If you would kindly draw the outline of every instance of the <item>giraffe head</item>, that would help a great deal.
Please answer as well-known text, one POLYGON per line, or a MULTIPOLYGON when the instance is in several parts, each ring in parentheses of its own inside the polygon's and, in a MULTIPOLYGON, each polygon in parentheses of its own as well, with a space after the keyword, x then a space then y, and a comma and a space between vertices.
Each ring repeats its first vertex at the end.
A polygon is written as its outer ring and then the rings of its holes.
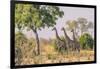
POLYGON ((74 32, 74 29, 72 29, 71 32, 74 32))
POLYGON ((65 27, 61 28, 61 30, 66 30, 63 28, 65 27))

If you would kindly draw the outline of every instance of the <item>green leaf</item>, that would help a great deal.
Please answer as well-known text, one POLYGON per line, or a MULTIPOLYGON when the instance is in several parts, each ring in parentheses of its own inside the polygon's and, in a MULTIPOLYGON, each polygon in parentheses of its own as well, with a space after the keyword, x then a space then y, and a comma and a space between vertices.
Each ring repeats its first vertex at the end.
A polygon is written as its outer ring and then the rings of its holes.
POLYGON ((28 4, 16 4, 15 15, 15 19, 16 27, 20 29, 27 27, 30 28, 31 27, 36 28, 40 30, 41 28, 45 28, 47 26, 48 27, 52 27, 56 24, 56 20, 60 17, 62 17, 64 15, 63 11, 61 11, 59 7, 55 6, 40 5, 28 4))

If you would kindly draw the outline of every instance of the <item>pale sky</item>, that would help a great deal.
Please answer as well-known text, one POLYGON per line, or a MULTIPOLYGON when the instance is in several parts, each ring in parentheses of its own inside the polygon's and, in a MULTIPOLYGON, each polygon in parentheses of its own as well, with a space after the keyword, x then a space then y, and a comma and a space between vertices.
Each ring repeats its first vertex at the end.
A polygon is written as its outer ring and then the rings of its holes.
MULTIPOLYGON (((86 18, 88 21, 92 21, 94 23, 94 9, 93 8, 80 8, 80 7, 62 7, 62 6, 59 6, 59 7, 61 10, 64 11, 64 16, 62 18, 58 18, 58 20, 56 21, 56 24, 55 27, 57 28, 59 36, 62 36, 63 35, 63 32, 61 30, 62 27, 65 27, 65 23, 66 23, 66 21, 68 21, 68 20, 76 20, 78 17, 83 17, 86 18)), ((49 39, 49 38, 55 38, 55 32, 51 30, 52 28, 47 28, 47 27, 45 29, 43 29, 41 31, 38 31, 39 38, 45 38, 45 39, 49 39)), ((25 34, 27 34, 28 37, 35 37, 34 34, 32 31, 26 32, 24 31, 25 34)), ((67 32, 68 34, 71 37, 72 33, 69 32, 67 32)), ((94 33, 92 33, 92 36, 94 33)), ((93 32, 94 32, 94 31, 93 32)))

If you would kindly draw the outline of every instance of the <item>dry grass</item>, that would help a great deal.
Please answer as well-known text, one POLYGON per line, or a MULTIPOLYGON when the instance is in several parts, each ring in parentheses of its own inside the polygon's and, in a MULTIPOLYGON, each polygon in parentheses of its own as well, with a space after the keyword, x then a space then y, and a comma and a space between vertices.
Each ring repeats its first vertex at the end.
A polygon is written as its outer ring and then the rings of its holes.
POLYGON ((75 62, 88 61, 93 61, 94 59, 94 51, 88 50, 82 50, 81 49, 80 54, 75 53, 65 54, 61 54, 56 51, 55 50, 53 46, 50 46, 49 45, 41 47, 41 55, 32 57, 23 58, 23 60, 21 64, 21 65, 28 64, 26 65, 31 64, 41 64, 54 63, 60 63, 71 62, 75 62))

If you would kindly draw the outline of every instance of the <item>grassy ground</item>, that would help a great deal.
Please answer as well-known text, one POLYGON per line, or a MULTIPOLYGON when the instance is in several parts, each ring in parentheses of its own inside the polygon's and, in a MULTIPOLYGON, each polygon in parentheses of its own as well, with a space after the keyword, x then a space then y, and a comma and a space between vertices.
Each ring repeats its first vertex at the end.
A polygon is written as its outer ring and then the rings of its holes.
POLYGON ((41 47, 41 55, 32 57, 23 58, 23 63, 22 61, 21 65, 28 64, 26 65, 31 64, 41 64, 54 63, 60 63, 71 62, 75 62, 88 61, 93 61, 94 59, 94 51, 90 50, 81 50, 79 55, 79 52, 78 54, 74 52, 73 54, 72 52, 69 54, 61 54, 56 51, 55 50, 53 47, 54 46, 50 46, 48 45, 44 47, 41 47))

